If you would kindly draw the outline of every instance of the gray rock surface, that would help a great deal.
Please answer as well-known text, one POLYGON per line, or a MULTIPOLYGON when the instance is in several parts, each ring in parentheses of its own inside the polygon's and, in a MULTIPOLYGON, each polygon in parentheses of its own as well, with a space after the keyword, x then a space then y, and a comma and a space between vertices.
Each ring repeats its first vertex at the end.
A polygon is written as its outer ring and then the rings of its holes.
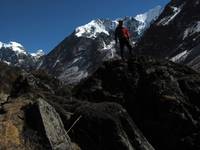
POLYGON ((54 108, 45 101, 41 99, 38 99, 38 105, 41 116, 43 123, 45 129, 46 135, 50 143, 53 150, 72 150, 71 146, 71 142, 70 139, 65 130, 62 122, 59 115, 54 108))

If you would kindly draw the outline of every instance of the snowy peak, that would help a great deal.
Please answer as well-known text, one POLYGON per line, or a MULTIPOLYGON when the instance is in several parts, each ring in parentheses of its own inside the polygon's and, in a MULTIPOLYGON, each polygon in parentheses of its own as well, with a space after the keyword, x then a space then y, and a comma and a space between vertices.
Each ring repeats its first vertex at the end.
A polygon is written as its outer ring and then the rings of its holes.
POLYGON ((110 32, 106 31, 106 27, 103 25, 103 21, 102 21, 99 19, 95 20, 93 20, 87 24, 76 28, 75 31, 76 33, 74 34, 78 37, 85 37, 95 39, 99 33, 106 33, 104 34, 109 35, 109 33, 110 32))
POLYGON ((44 52, 42 49, 40 49, 35 52, 37 53, 31 53, 30 55, 36 59, 37 60, 46 54, 44 52))
POLYGON ((24 69, 30 69, 37 68, 37 65, 43 60, 41 59, 44 54, 43 50, 39 50, 35 53, 31 53, 27 52, 25 48, 19 43, 11 41, 12 42, 6 43, 0 42, 0 61, 5 63, 9 65, 16 66, 20 67, 24 69))
MULTIPOLYGON (((116 21, 120 19, 113 20, 105 19, 96 19, 98 20, 93 20, 87 24, 82 26, 80 26, 75 29, 75 36, 78 37, 84 37, 92 39, 94 39, 101 33, 103 33, 109 36, 110 35, 110 31, 113 31, 116 27, 118 23, 116 21)), ((131 23, 132 21, 134 25, 132 26, 135 26, 135 22, 138 22, 139 25, 137 30, 140 35, 145 29, 149 27, 150 23, 152 23, 152 21, 156 20, 163 10, 161 6, 156 6, 156 7, 142 14, 138 15, 135 17, 130 17, 120 18, 125 21, 124 22, 125 26, 131 23)))
POLYGON ((159 6, 154 7, 156 8, 151 9, 148 11, 142 14, 136 15, 135 18, 137 21, 144 23, 149 23, 158 18, 158 17, 161 13, 163 9, 162 7, 158 5, 159 6))
POLYGON ((0 42, 0 49, 3 48, 8 48, 15 52, 16 52, 17 56, 18 54, 22 54, 27 55, 27 53, 24 47, 19 43, 11 41, 12 42, 6 43, 4 43, 0 42))
POLYGON ((142 14, 137 15, 134 17, 135 19, 136 20, 141 24, 139 25, 137 30, 139 34, 142 34, 142 31, 144 31, 144 29, 149 27, 151 23, 157 19, 162 12, 163 10, 164 9, 160 6, 156 6, 155 8, 151 9, 148 11, 142 14))

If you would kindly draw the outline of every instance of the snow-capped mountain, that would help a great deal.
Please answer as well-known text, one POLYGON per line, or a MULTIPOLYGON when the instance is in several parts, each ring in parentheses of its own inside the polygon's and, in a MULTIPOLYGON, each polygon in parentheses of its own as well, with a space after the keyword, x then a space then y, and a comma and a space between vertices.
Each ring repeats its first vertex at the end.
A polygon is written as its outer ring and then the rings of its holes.
MULTIPOLYGON (((105 24, 104 26, 104 21, 99 19, 97 20, 93 20, 89 23, 85 25, 78 27, 75 29, 75 35, 78 37, 85 37, 94 39, 97 38, 98 34, 102 33, 106 33, 104 34, 109 35, 109 33, 106 29, 105 24)), ((111 24, 112 25, 112 21, 110 22, 111 24)), ((113 24, 114 27, 116 25, 114 24, 113 24)))
POLYGON ((0 42, 0 61, 6 63, 6 64, 20 67, 24 69, 30 69, 35 68, 40 60, 40 59, 44 54, 45 53, 41 50, 40 50, 36 53, 29 54, 26 50, 22 44, 16 42, 12 42, 6 43, 0 42))
POLYGON ((172 0, 165 8, 159 17, 154 23, 145 33, 142 39, 139 43, 137 49, 139 53, 143 54, 152 55, 158 57, 170 59, 175 62, 186 64, 195 69, 200 71, 200 12, 199 14, 200 6, 200 0, 175 0, 177 1, 172 0))
POLYGON ((35 52, 37 53, 30 53, 30 54, 33 58, 36 62, 37 61, 42 58, 45 54, 43 50, 41 49, 40 49, 35 52))
POLYGON ((0 49, 3 48, 11 49, 13 51, 18 55, 25 54, 23 55, 27 55, 27 53, 25 49, 20 43, 14 42, 9 42, 8 44, 0 42, 0 49))
POLYGON ((141 34, 143 33, 141 32, 145 30, 145 28, 149 28, 149 27, 153 20, 155 21, 159 16, 163 10, 164 9, 160 6, 156 6, 154 9, 150 9, 149 11, 142 14, 136 15, 135 18, 138 22, 139 20, 138 33, 141 34))
MULTIPOLYGON (((103 61, 117 57, 118 57, 118 52, 119 48, 118 46, 116 50, 116 45, 114 41, 114 32, 117 25, 119 19, 114 20, 106 19, 96 19, 84 25, 77 27, 71 35, 66 38, 47 55, 44 59, 40 66, 40 69, 46 69, 52 74, 67 83, 75 83, 86 77, 96 70, 103 61)), ((124 20, 124 24, 129 30, 131 35, 131 40, 133 44, 142 36, 142 34, 151 23, 158 17, 162 10, 160 6, 153 9, 146 13, 139 15, 135 17, 131 17, 119 18, 124 20), (138 16, 143 16, 144 20, 137 20, 138 16)))
MULTIPOLYGON (((75 35, 78 37, 84 37, 91 38, 95 39, 100 33, 104 33, 108 35, 111 30, 115 30, 116 27, 118 23, 117 23, 119 19, 115 20, 103 19, 96 19, 98 20, 93 20, 87 24, 76 28, 75 31, 75 35)), ((127 17, 123 18, 125 26, 126 26, 131 29, 135 24, 136 26, 136 30, 139 35, 143 33, 143 31, 149 27, 151 23, 157 19, 161 13, 163 9, 162 7, 158 5, 154 8, 142 14, 139 14, 134 17, 127 17), (139 22, 135 23, 135 20, 139 22)))

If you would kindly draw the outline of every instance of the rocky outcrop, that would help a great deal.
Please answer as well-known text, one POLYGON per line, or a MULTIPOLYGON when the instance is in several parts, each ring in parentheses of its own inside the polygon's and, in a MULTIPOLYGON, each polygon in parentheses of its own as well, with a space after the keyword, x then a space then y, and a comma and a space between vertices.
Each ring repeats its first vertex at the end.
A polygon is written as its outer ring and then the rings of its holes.
POLYGON ((39 99, 35 102, 29 99, 21 97, 16 98, 18 99, 13 99, 8 102, 3 104, 0 110, 1 113, 0 118, 0 130, 1 136, 0 145, 0 149, 20 149, 18 150, 25 149, 29 150, 36 149, 42 149, 65 150, 72 150, 70 138, 68 136, 65 130, 62 122, 58 114, 53 107, 46 102, 42 99, 39 99))
POLYGON ((140 56, 142 57, 135 57, 127 62, 117 61, 111 62, 113 61, 107 62, 91 77, 78 86, 75 91, 75 96, 78 98, 93 102, 98 102, 105 101, 116 102, 122 105, 127 111, 148 140, 153 146, 156 149, 168 150, 185 149, 198 149, 200 145, 199 146, 197 138, 199 135, 199 125, 200 105, 199 101, 200 93, 200 75, 191 69, 184 66, 175 64, 164 60, 156 60, 150 57, 140 56))
MULTIPOLYGON (((104 102, 100 103, 95 103, 76 101, 72 101, 70 102, 65 102, 63 106, 65 110, 72 113, 71 117, 68 121, 64 121, 66 127, 69 128, 68 126, 76 122, 72 129, 68 131, 69 134, 72 140, 79 144, 80 148, 84 150, 109 150, 113 149, 118 150, 155 150, 151 145, 146 139, 141 132, 137 127, 130 117, 126 111, 120 104, 104 102)), ((65 115, 61 112, 61 116, 63 116, 63 120, 67 120, 65 115)))
MULTIPOLYGON (((30 124, 32 119, 33 121, 40 120, 41 120, 40 124, 37 123, 35 124, 38 131, 43 127, 46 137, 48 140, 50 144, 50 147, 54 150, 72 150, 70 138, 68 136, 65 130, 62 122, 59 115, 52 106, 42 99, 38 99, 38 101, 35 105, 28 107, 30 108, 26 110, 27 119, 30 124), (36 115, 39 114, 39 116, 36 115)), ((31 126, 35 126, 33 122, 31 126)))

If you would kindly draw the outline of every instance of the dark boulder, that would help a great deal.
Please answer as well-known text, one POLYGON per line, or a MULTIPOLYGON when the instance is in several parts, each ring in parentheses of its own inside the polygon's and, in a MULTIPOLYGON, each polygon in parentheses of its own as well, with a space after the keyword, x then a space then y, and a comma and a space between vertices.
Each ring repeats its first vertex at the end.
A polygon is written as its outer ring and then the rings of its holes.
POLYGON ((72 113, 70 119, 66 115, 61 113, 63 120, 67 120, 69 121, 64 121, 66 128, 71 129, 68 132, 72 140, 80 146, 82 150, 123 150, 155 150, 151 145, 146 139, 137 127, 128 114, 124 108, 120 105, 116 103, 110 103, 106 102, 102 103, 94 103, 77 101, 73 101, 69 102, 69 101, 62 105, 65 110, 72 113), (66 116, 69 119, 65 119, 66 116))

